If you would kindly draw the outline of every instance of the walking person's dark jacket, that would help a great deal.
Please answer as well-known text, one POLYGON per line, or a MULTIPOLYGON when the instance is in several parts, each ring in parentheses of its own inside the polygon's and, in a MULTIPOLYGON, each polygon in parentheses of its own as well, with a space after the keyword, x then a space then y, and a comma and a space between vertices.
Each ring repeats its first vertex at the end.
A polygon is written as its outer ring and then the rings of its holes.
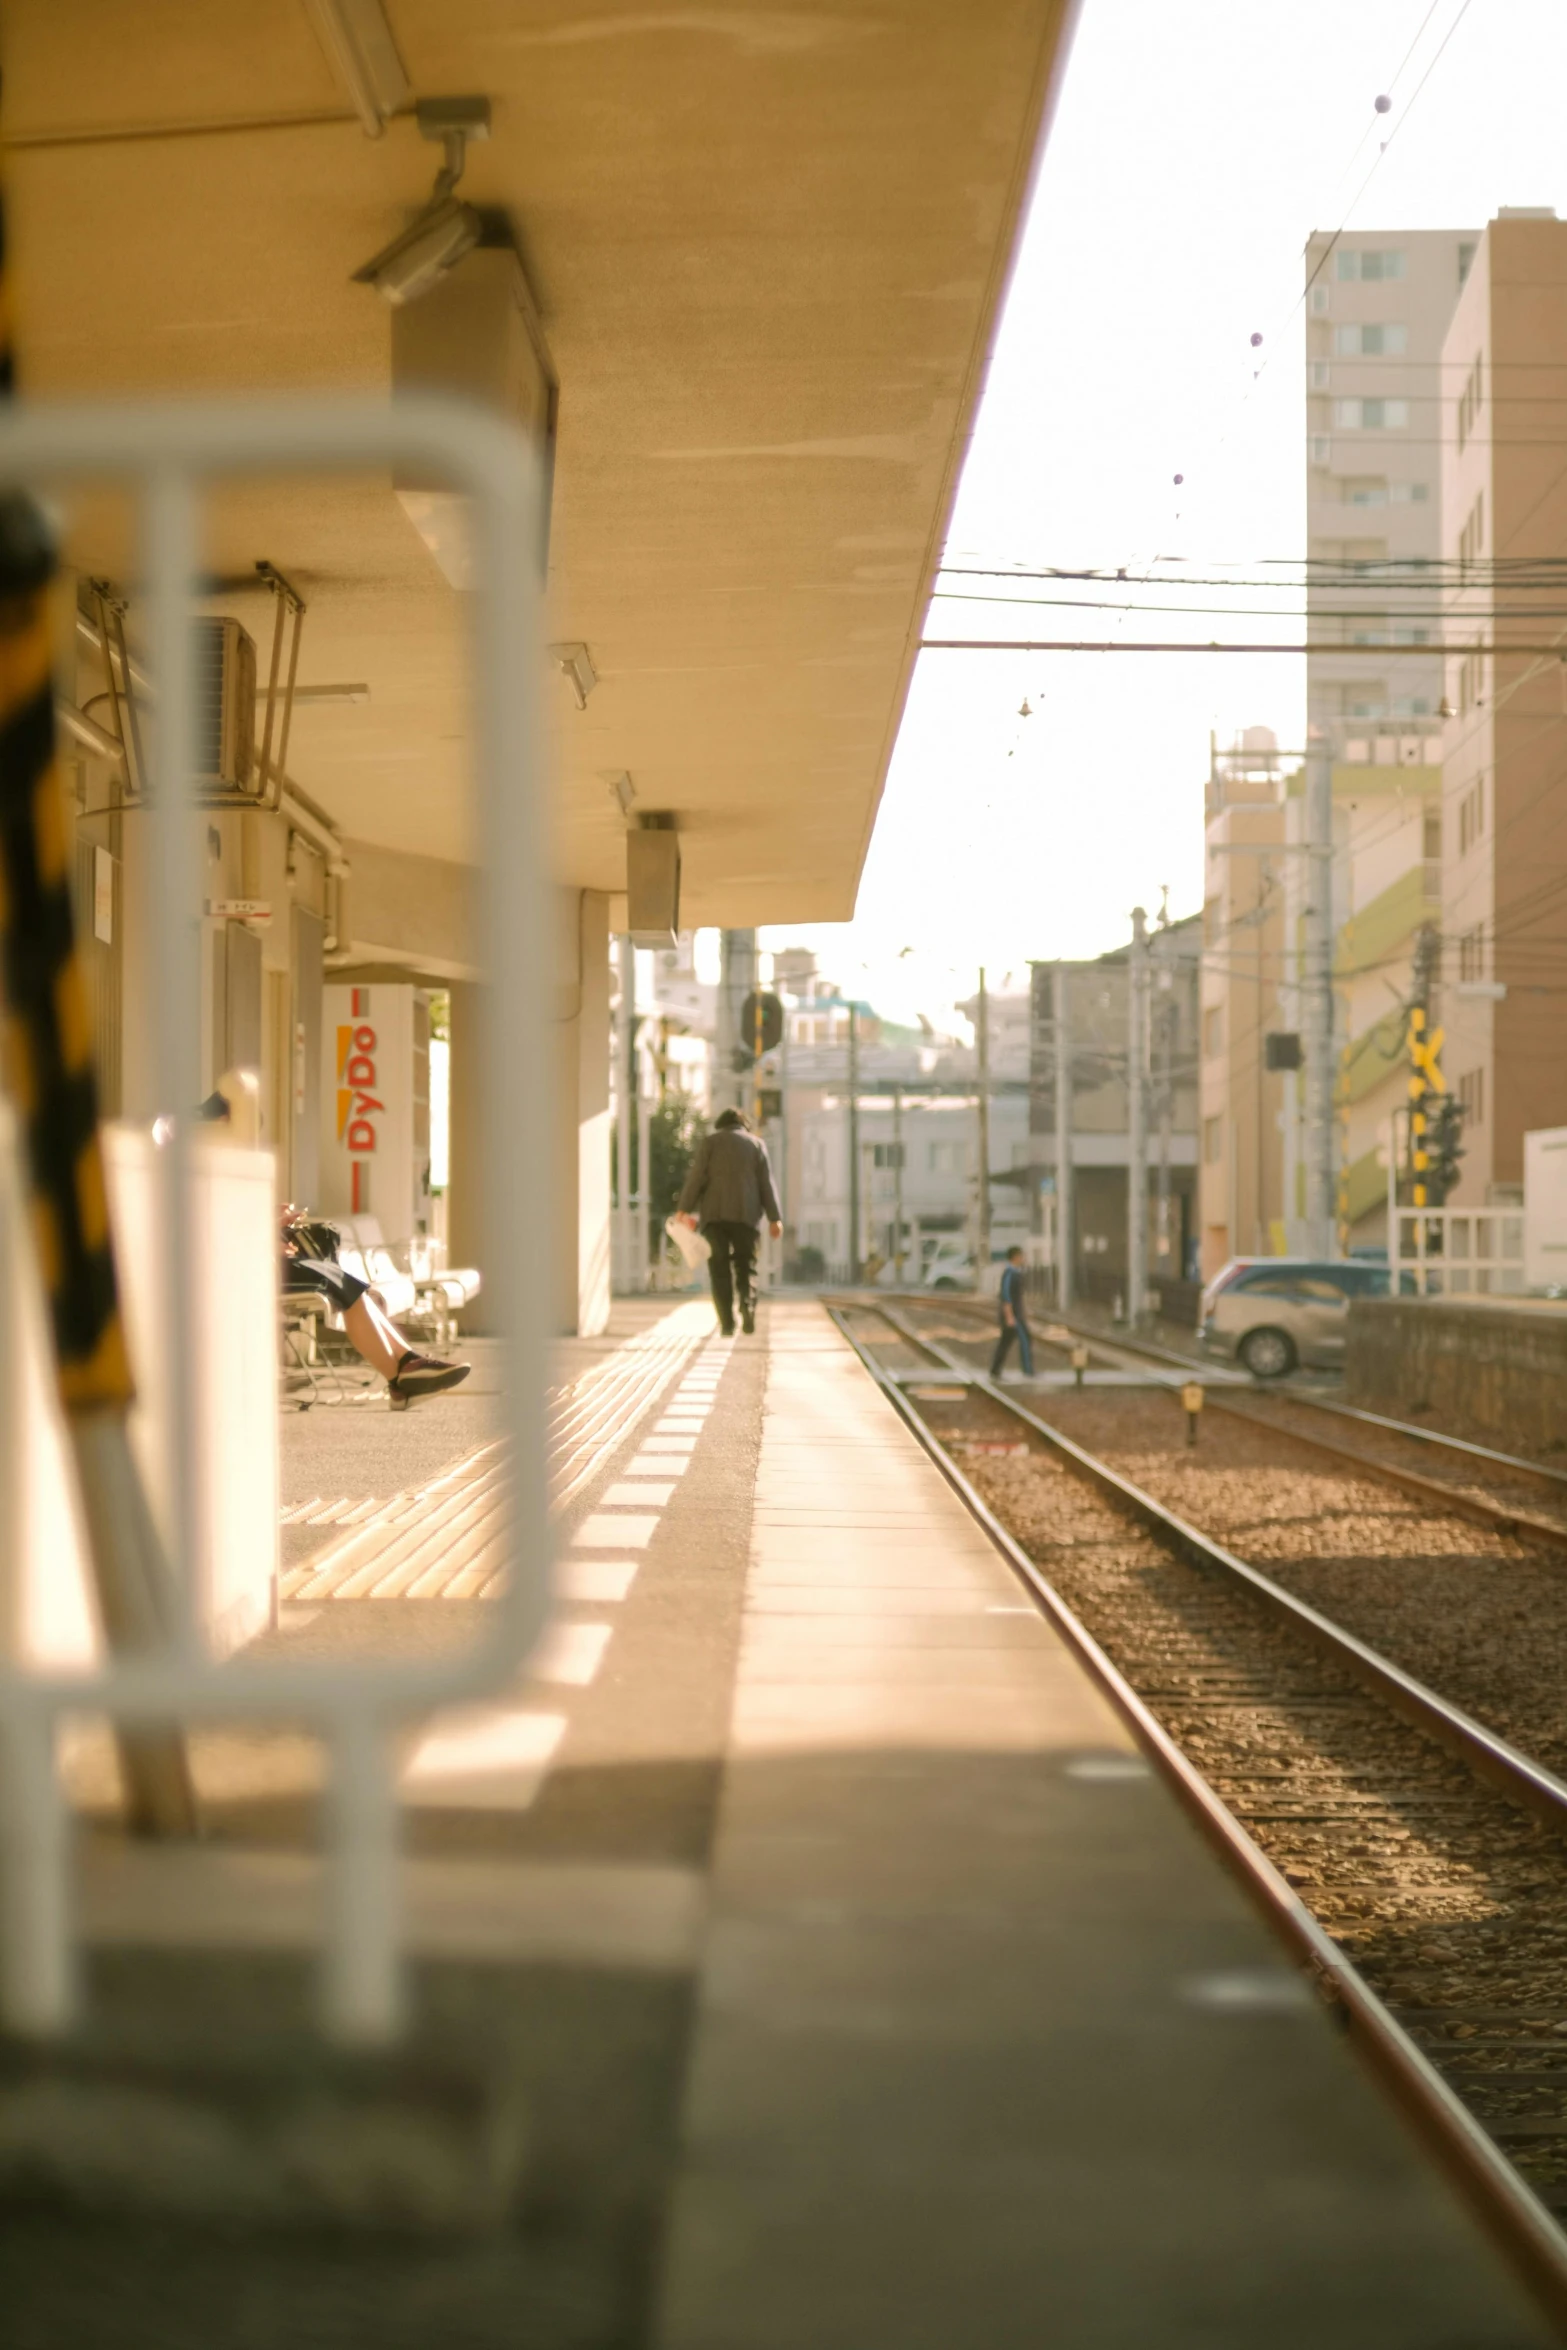
POLYGON ((742 1128, 718 1128, 702 1139, 692 1163, 679 1199, 679 1214, 696 1214, 704 1228, 715 1223, 757 1226, 765 1216, 771 1224, 782 1221, 765 1144, 742 1128))

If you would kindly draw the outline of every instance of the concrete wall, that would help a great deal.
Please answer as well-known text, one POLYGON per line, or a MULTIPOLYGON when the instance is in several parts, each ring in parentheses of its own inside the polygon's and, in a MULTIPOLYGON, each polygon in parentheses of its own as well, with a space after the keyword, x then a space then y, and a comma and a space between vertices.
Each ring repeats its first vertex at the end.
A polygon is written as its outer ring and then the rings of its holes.
POLYGON ((479 928, 476 869, 470 865, 430 856, 410 854, 354 838, 343 843, 350 866, 346 909, 354 964, 404 964, 434 978, 473 979, 477 971, 479 928))
POLYGON ((1411 1300, 1353 1301, 1349 1311, 1345 1371, 1346 1398, 1355 1405, 1405 1416, 1426 1406, 1435 1417, 1505 1449, 1539 1452, 1567 1441, 1567 1307, 1548 1300, 1411 1300))

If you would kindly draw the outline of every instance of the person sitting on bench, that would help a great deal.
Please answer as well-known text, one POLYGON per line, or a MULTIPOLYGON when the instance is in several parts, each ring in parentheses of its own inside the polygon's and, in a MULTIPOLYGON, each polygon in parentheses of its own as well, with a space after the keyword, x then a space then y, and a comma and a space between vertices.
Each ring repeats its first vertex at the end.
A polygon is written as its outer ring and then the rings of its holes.
POLYGON ((386 1380, 393 1409, 458 1386, 469 1374, 469 1364, 445 1362, 416 1352, 382 1309, 369 1284, 336 1262, 337 1236, 330 1226, 310 1219, 304 1211, 290 1204, 281 1211, 284 1293, 311 1292, 325 1296, 341 1316, 346 1335, 363 1360, 386 1380))

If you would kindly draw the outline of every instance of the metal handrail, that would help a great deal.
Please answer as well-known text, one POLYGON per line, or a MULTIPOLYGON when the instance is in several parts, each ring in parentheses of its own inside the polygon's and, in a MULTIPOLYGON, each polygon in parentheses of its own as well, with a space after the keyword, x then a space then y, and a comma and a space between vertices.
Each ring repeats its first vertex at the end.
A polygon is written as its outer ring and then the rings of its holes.
MULTIPOLYGON (((0 490, 115 481, 138 493, 151 617, 150 665, 164 685, 154 747, 153 992, 160 1102, 175 1112, 198 1099, 196 1023, 184 933, 197 900, 187 870, 189 610, 198 571, 199 495, 224 479, 376 471, 417 464, 469 499, 476 589, 469 597, 481 876, 481 959, 495 998, 486 1041, 487 1285, 505 1341, 507 1432, 514 1454, 513 1556, 487 1636, 463 1653, 412 1665, 217 1661, 202 1650, 194 1625, 199 1478, 189 1300, 196 1293, 198 1220, 186 1212, 188 1118, 178 1121, 161 1206, 171 1290, 168 1334, 174 1366, 172 1552, 184 1621, 163 1652, 111 1659, 98 1671, 28 1673, 0 1664, 0 2014, 11 2028, 39 2035, 65 2031, 78 2013, 67 1813, 53 1748, 63 1712, 103 1712, 119 1725, 268 1718, 315 1728, 330 1747, 322 1997, 327 2028, 344 2041, 385 2041, 401 2027, 393 1730, 436 1706, 500 1690, 533 1646, 548 1610, 550 1552, 544 1445, 549 1279, 547 1155, 536 1127, 552 1088, 541 1011, 548 985, 543 807, 531 656, 539 649, 539 470, 520 434, 478 411, 434 398, 386 402, 314 399, 228 403, 86 404, 19 410, 0 423, 0 490)), ((0 1425, 0 1481, 14 1485, 20 1414, 0 1425)))

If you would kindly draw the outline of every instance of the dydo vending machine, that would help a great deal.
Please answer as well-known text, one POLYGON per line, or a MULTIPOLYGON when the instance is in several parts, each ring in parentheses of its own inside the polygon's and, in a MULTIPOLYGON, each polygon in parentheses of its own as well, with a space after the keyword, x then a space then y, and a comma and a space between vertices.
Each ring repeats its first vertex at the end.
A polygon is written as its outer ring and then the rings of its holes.
POLYGON ((409 985, 376 983, 372 985, 327 985, 323 991, 322 1210, 342 1219, 372 1218, 387 1245, 417 1240, 431 1232, 428 993, 409 985))

